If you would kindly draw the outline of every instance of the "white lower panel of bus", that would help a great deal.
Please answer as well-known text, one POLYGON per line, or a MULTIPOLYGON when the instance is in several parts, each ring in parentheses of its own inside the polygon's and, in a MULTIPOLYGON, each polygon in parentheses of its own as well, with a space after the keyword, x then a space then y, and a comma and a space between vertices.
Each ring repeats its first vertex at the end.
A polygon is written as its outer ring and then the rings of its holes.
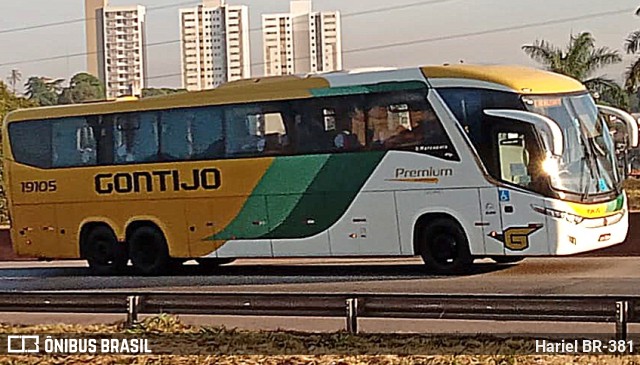
POLYGON ((485 254, 485 245, 482 227, 475 227, 474 223, 481 220, 479 196, 478 189, 462 189, 442 190, 416 190, 396 192, 363 192, 357 197, 341 219, 326 231, 313 237, 301 239, 282 239, 253 241, 235 240, 228 241, 216 252, 212 253, 206 257, 297 257, 362 256, 410 256, 414 254, 413 241, 414 224, 421 215, 431 213, 446 213, 458 220, 464 228, 470 243, 472 254, 477 255, 485 254))
POLYGON ((273 257, 273 252, 271 244, 271 240, 265 240, 243 241, 238 240, 227 242, 215 252, 212 253, 206 257, 216 258, 214 257, 222 258, 245 257, 253 258, 266 257, 273 257))

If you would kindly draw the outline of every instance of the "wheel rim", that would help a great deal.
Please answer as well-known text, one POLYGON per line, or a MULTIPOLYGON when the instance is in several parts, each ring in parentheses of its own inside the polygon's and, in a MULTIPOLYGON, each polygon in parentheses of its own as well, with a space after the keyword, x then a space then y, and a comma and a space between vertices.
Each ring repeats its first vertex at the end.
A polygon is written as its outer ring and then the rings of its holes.
POLYGON ((437 263, 443 265, 453 265, 456 261, 458 257, 457 250, 458 246, 457 242, 455 238, 448 234, 440 234, 435 237, 432 242, 431 249, 432 256, 437 263))

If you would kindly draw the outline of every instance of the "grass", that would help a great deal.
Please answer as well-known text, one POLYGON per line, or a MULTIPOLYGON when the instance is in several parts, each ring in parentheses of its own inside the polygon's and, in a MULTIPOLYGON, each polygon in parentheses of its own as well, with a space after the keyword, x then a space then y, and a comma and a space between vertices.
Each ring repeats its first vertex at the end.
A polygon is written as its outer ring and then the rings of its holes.
POLYGON ((137 336, 159 336, 161 353, 185 353, 185 356, 175 355, 121 356, 111 355, 84 355, 0 356, 0 364, 202 364, 245 364, 268 365, 329 364, 333 365, 352 364, 378 364, 383 365, 406 364, 552 364, 619 364, 640 365, 640 356, 575 356, 517 355, 533 348, 533 341, 492 338, 485 335, 460 339, 424 335, 378 334, 352 335, 345 333, 314 334, 287 332, 253 332, 222 328, 183 325, 177 317, 162 315, 148 318, 132 329, 125 329, 122 324, 90 326, 59 325, 30 327, 0 325, 0 334, 48 333, 65 334, 89 333, 96 334, 127 334, 137 336), (502 353, 506 355, 469 355, 473 353, 502 353))

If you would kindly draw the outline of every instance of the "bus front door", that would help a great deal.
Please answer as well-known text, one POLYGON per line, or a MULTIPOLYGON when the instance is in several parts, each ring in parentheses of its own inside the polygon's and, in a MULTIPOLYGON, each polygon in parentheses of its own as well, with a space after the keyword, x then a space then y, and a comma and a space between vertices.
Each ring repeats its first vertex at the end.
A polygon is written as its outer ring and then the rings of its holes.
POLYGON ((502 223, 502 232, 494 232, 495 238, 504 244, 505 254, 513 256, 544 255, 549 253, 549 248, 545 226, 545 217, 534 211, 533 206, 544 206, 544 199, 540 196, 527 190, 535 190, 536 174, 533 170, 537 163, 533 155, 531 146, 526 145, 533 140, 527 136, 528 131, 520 130, 516 127, 494 131, 494 136, 498 151, 501 180, 515 186, 513 188, 503 186, 498 188, 498 194, 502 223))

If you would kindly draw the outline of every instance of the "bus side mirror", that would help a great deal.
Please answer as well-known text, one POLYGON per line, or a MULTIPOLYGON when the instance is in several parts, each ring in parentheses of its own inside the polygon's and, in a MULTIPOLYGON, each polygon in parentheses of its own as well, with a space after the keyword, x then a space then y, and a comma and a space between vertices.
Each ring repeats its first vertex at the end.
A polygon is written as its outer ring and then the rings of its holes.
POLYGON ((599 112, 607 116, 613 116, 619 119, 625 123, 628 136, 629 144, 628 149, 638 147, 639 139, 639 135, 638 124, 634 117, 622 110, 608 106, 598 105, 599 112))
POLYGON ((555 156, 562 156, 564 152, 564 140, 562 131, 557 123, 551 119, 536 113, 518 110, 500 109, 483 110, 486 115, 501 118, 510 119, 530 124, 536 127, 537 130, 542 132, 545 148, 555 156))

